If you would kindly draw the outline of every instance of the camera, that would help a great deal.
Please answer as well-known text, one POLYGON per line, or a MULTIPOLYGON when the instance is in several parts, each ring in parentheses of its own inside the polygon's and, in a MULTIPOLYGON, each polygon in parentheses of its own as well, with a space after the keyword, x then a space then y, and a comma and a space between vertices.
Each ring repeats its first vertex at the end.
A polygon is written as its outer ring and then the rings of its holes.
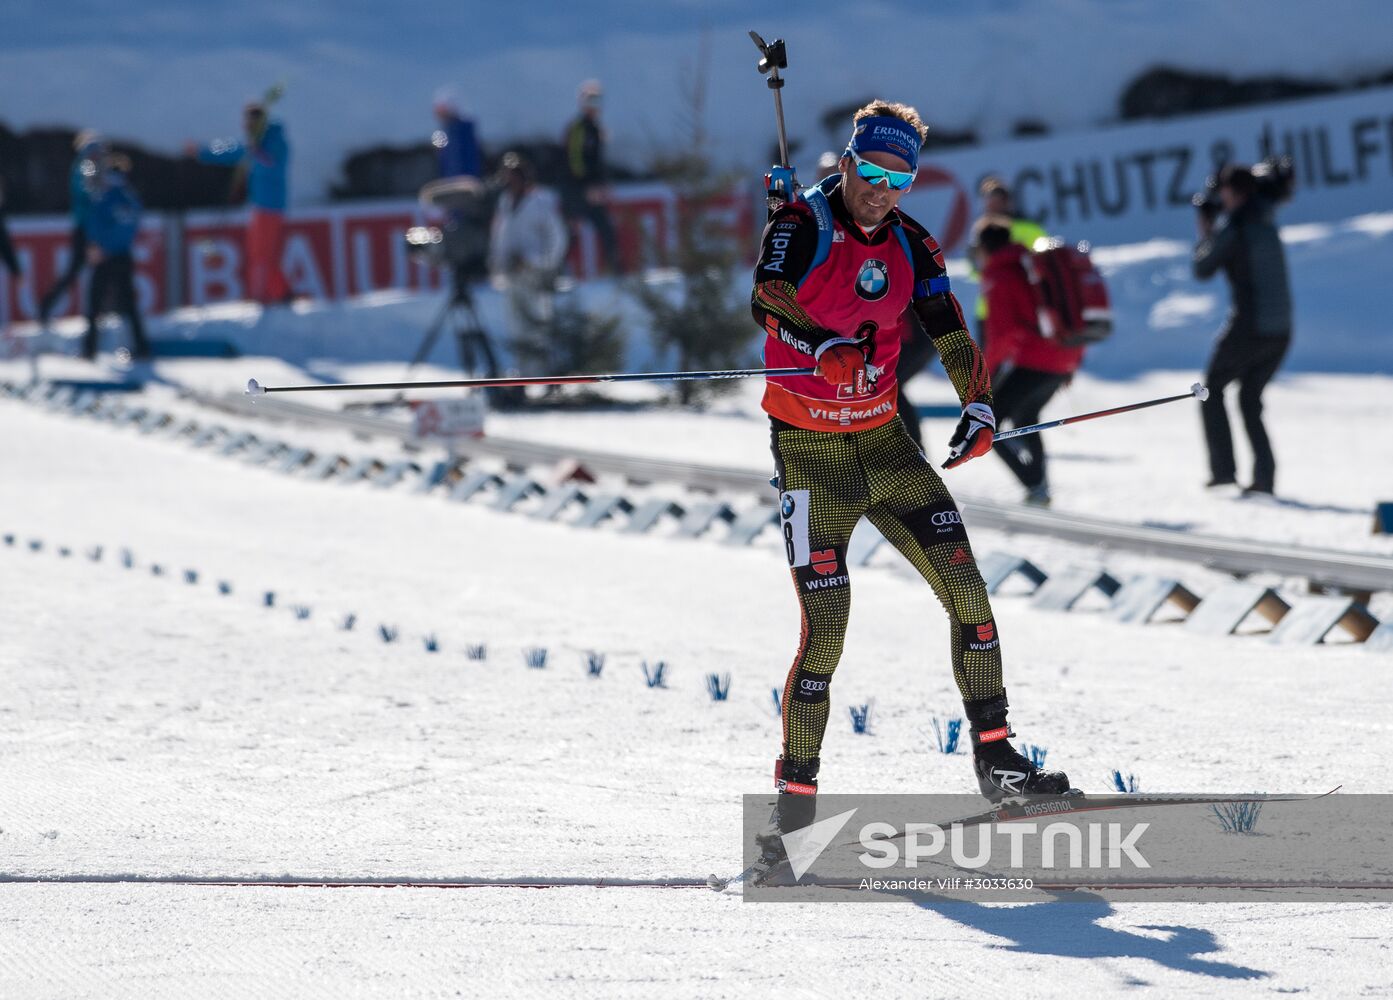
POLYGON ((440 225, 412 227, 405 232, 403 240, 407 253, 451 271, 456 281, 465 282, 487 277, 487 256, 491 198, 487 188, 473 177, 455 177, 429 183, 421 189, 419 200, 422 205, 445 216, 440 225))
POLYGON ((438 267, 449 269, 461 279, 471 281, 487 277, 487 228, 451 220, 440 226, 418 226, 409 228, 403 235, 403 242, 408 255, 420 258, 438 267))
POLYGON ((1284 203, 1292 197, 1295 185, 1295 172, 1292 160, 1289 156, 1274 157, 1269 156, 1251 167, 1230 164, 1218 173, 1207 176, 1203 189, 1192 196, 1191 202, 1199 213, 1211 222, 1224 210, 1218 191, 1225 182, 1274 204, 1284 203))
POLYGON ((1257 194, 1277 205, 1290 200, 1293 195, 1295 186, 1295 171, 1292 159, 1288 155, 1279 157, 1268 157, 1253 166, 1252 172, 1257 194))

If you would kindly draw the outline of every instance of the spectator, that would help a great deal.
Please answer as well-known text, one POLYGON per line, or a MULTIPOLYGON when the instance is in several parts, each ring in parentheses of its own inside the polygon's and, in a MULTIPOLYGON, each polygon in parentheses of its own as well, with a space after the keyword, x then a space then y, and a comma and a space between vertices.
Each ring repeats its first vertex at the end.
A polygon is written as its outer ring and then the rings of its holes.
POLYGON ((260 102, 249 102, 244 109, 245 140, 220 139, 190 150, 201 162, 237 166, 247 178, 251 216, 246 235, 246 288, 248 297, 263 304, 282 304, 290 301, 291 293, 281 267, 285 236, 285 212, 287 204, 289 147, 282 123, 269 117, 265 108, 260 102))
POLYGON ((1038 223, 1017 214, 1011 191, 1001 179, 995 176, 987 176, 979 186, 979 193, 983 199, 984 215, 1009 218, 1010 224, 1010 241, 1028 248, 1032 247, 1037 239, 1047 238, 1046 232, 1038 223))
POLYGON ((74 220, 66 268, 54 284, 41 298, 38 317, 41 324, 47 323, 60 297, 65 293, 87 265, 87 245, 86 222, 94 190, 98 185, 99 164, 106 151, 105 142, 96 130, 86 129, 77 134, 74 140, 75 158, 69 172, 70 211, 74 220))
MULTIPOLYGON (((1067 347, 1042 335, 1037 316, 1036 303, 1023 261, 1028 249, 1013 239, 1011 217, 988 214, 975 225, 973 247, 981 269, 981 295, 987 306, 985 325, 985 360, 991 378, 998 427, 1020 427, 1039 422, 1041 410, 1061 387, 1067 384, 1082 362, 1084 347, 1067 347)), ((1025 503, 1047 507, 1051 500, 1042 435, 1036 434, 994 444, 994 449, 1026 489, 1025 503)))
POLYGON ((1223 392, 1232 381, 1239 384, 1239 407, 1254 455, 1253 477, 1243 495, 1272 495, 1275 485, 1275 459, 1261 416, 1263 390, 1279 368, 1291 344, 1292 310, 1284 251, 1275 221, 1275 202, 1266 189, 1260 191, 1252 168, 1231 163, 1219 173, 1217 193, 1222 214, 1216 223, 1212 214, 1202 210, 1198 217, 1199 239, 1192 258, 1195 277, 1205 281, 1222 269, 1230 286, 1232 305, 1210 359, 1204 379, 1210 394, 1200 407, 1209 455, 1211 487, 1235 484, 1236 469, 1231 434, 1223 392))
POLYGON ((491 224, 489 250, 489 267, 491 275, 506 286, 508 295, 510 336, 516 357, 519 345, 538 342, 537 333, 551 327, 554 317, 555 285, 566 249, 567 234, 554 191, 536 185, 531 165, 515 152, 507 152, 502 159, 503 188, 491 224))
POLYGON ((6 224, 5 195, 3 179, 0 179, 0 260, 13 276, 17 278, 21 275, 21 267, 13 246, 6 224))
POLYGON ((465 116, 460 109, 458 99, 452 88, 442 88, 435 96, 433 108, 438 124, 431 141, 437 151, 438 175, 442 178, 465 176, 478 178, 482 176, 482 157, 473 119, 465 116))
POLYGON ((81 351, 83 359, 92 360, 96 357, 98 338, 97 318, 109 299, 113 299, 116 311, 125 317, 129 325, 136 358, 149 358, 152 352, 144 334, 135 293, 133 261, 131 250, 138 228, 142 205, 129 184, 130 160, 123 155, 117 154, 106 157, 99 175, 98 186, 85 217, 88 258, 95 268, 88 289, 87 311, 87 328, 81 351))
MULTIPOLYGON (((1032 248, 1037 240, 1048 238, 1045 230, 1032 220, 1017 215, 1011 191, 999 177, 988 175, 979 184, 979 193, 983 201, 984 217, 1007 217, 1010 222, 1010 240, 1026 248, 1032 248)), ((979 294, 975 310, 979 337, 985 349, 985 328, 988 306, 985 295, 979 294)))
POLYGON ((579 87, 579 113, 567 128, 564 139, 567 169, 562 206, 566 219, 573 225, 586 220, 593 226, 600 241, 605 264, 611 273, 618 273, 618 253, 615 233, 606 202, 604 151, 605 136, 600 123, 602 92, 599 81, 587 80, 579 87))

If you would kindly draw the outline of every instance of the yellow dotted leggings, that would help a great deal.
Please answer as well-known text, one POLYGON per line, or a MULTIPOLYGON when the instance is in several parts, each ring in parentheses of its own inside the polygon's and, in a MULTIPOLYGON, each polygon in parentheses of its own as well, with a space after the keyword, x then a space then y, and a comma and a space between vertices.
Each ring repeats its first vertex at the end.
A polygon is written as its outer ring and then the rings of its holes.
POLYGON ((779 477, 781 530, 801 610, 802 626, 798 650, 786 681, 782 702, 785 760, 806 761, 818 757, 828 718, 831 679, 841 657, 850 608, 850 584, 845 552, 854 527, 863 515, 904 555, 930 585, 950 619, 950 654, 955 681, 964 700, 978 700, 1003 694, 1000 646, 988 597, 955 503, 937 472, 916 447, 898 416, 878 428, 844 433, 776 426, 772 446, 779 477))

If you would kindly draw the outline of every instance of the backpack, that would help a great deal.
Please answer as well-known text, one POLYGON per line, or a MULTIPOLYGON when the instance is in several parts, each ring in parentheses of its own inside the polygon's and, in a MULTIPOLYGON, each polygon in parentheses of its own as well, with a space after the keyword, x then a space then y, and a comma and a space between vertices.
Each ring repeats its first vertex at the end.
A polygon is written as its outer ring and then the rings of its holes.
POLYGON ((1087 244, 1080 243, 1076 248, 1056 238, 1024 255, 1023 260, 1035 300, 1041 335, 1069 348, 1100 342, 1112 334, 1113 322, 1107 287, 1088 254, 1087 244))

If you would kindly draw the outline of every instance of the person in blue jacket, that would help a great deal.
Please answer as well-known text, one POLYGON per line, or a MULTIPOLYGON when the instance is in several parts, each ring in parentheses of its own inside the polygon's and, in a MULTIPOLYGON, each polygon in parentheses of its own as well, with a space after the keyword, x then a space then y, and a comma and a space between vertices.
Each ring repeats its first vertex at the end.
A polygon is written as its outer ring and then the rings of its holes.
POLYGON ((288 198, 287 179, 290 151, 282 122, 269 118, 265 106, 259 102, 250 102, 244 109, 245 140, 218 139, 192 150, 200 162, 238 167, 238 178, 245 178, 251 214, 245 241, 247 298, 266 304, 279 304, 289 301, 290 289, 281 267, 285 238, 285 214, 288 198))
POLYGON ((93 129, 83 129, 74 139, 75 158, 70 169, 69 178, 70 209, 73 220, 73 227, 67 265, 54 284, 42 296, 39 306, 38 317, 41 324, 47 323, 58 302, 87 265, 86 217, 98 179, 99 165, 106 151, 105 143, 100 134, 93 129))
POLYGON ((435 95, 433 109, 439 127, 433 132, 431 140, 437 151, 438 172, 440 178, 467 176, 478 178, 482 176, 482 156, 474 121, 461 111, 458 100, 451 89, 445 87, 435 95))
POLYGON ((80 354, 87 360, 95 359, 98 340, 97 318, 110 298, 116 312, 124 316, 130 326, 134 358, 148 358, 151 354, 150 345, 145 336, 135 293, 132 248, 138 229, 142 205, 129 183, 130 160, 122 154, 112 154, 104 159, 97 186, 87 210, 84 223, 88 260, 95 266, 88 288, 86 316, 87 328, 80 354))

